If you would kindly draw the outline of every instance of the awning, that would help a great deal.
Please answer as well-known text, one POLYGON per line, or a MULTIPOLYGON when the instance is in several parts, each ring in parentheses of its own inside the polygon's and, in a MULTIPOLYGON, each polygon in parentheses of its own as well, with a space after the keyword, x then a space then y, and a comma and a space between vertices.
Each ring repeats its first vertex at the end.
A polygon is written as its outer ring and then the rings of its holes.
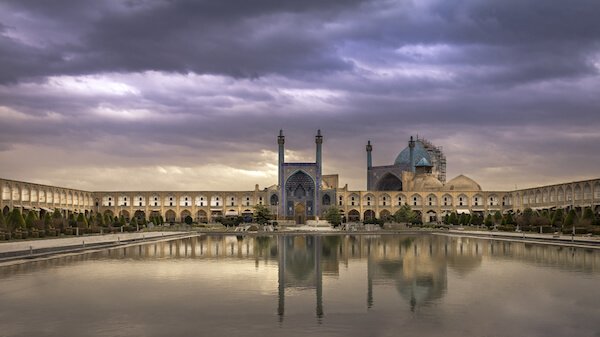
POLYGON ((220 208, 215 208, 217 209, 211 208, 210 211, 213 212, 222 212, 222 209, 220 208))
POLYGON ((225 212, 225 216, 237 216, 238 214, 238 212, 234 210, 228 210, 225 212))
POLYGON ((18 208, 22 208, 22 205, 18 204, 13 204, 13 207, 18 208))
POLYGON ((54 210, 48 208, 42 207, 40 207, 40 209, 45 211, 48 212, 54 212, 54 210))
POLYGON ((247 209, 242 212, 244 214, 253 214, 253 210, 247 209))
POLYGON ((470 210, 466 209, 458 209, 456 210, 457 214, 470 214, 470 210))
POLYGON ((23 208, 29 210, 33 209, 32 208, 31 206, 25 206, 24 204, 23 208))

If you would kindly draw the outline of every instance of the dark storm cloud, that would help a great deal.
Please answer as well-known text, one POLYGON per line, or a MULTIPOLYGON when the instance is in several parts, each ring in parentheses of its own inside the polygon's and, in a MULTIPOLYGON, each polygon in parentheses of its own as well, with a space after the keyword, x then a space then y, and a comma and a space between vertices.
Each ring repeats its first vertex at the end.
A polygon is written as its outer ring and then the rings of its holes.
MULTIPOLYGON (((127 1, 12 1, 4 4, 9 14, 11 10, 29 19, 14 24, 32 25, 30 21, 38 21, 36 27, 45 28, 56 37, 39 46, 30 46, 17 39, 4 37, 2 51, 6 67, 2 72, 0 80, 6 82, 37 75, 82 74, 117 71, 122 72, 150 70, 222 74, 239 77, 255 77, 274 73, 285 74, 314 71, 323 72, 352 70, 352 46, 346 56, 337 49, 353 45, 365 46, 369 51, 362 55, 365 59, 376 60, 379 52, 412 44, 443 44, 472 49, 447 62, 484 66, 508 67, 480 75, 482 82, 517 82, 584 74, 595 70, 587 56, 590 51, 597 50, 598 42, 600 4, 596 1, 553 2, 533 1, 440 1, 427 6, 419 2, 355 1, 127 1)), ((443 64, 448 61, 432 59, 434 63, 443 64)))

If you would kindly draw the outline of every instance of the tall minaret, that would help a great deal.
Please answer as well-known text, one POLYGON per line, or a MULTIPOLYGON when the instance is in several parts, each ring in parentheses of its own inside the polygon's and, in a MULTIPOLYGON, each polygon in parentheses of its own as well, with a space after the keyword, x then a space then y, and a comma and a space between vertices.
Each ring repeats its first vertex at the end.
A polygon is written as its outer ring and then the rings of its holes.
POLYGON ((315 138, 316 148, 316 161, 317 169, 316 178, 315 195, 314 214, 318 220, 319 214, 320 197, 322 170, 322 148, 323 138, 319 129, 315 138))
POLYGON ((415 173, 415 169, 414 154, 415 141, 413 140, 413 136, 411 136, 410 139, 409 143, 410 159, 410 168, 412 173, 415 173))
POLYGON ((279 151, 278 168, 278 181, 280 194, 279 197, 278 214, 284 216, 285 216, 285 209, 284 204, 285 206, 284 197, 284 177, 283 164, 285 163, 284 158, 284 148, 285 138, 282 130, 280 130, 278 138, 279 151))
POLYGON ((370 142, 370 140, 368 140, 368 142, 366 146, 367 156, 367 190, 370 190, 371 188, 371 176, 370 171, 372 167, 372 146, 370 142))

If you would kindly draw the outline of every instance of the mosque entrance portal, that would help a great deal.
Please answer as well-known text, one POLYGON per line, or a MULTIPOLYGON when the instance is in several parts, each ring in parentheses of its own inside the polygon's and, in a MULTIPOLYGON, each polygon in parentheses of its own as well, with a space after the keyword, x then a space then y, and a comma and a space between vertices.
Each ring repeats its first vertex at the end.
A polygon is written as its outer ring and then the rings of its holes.
POLYGON ((296 224, 304 224, 306 219, 306 209, 304 203, 297 203, 294 209, 294 215, 296 222, 296 224))

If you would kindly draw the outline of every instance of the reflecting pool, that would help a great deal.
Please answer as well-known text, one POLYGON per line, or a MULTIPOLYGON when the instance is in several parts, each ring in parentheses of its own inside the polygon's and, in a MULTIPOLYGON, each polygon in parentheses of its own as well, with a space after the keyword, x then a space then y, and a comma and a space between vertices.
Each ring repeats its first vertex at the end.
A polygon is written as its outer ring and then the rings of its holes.
POLYGON ((0 336, 341 336, 600 336, 600 250, 594 250, 438 235, 348 235, 200 236, 69 256, 0 268, 0 336))

